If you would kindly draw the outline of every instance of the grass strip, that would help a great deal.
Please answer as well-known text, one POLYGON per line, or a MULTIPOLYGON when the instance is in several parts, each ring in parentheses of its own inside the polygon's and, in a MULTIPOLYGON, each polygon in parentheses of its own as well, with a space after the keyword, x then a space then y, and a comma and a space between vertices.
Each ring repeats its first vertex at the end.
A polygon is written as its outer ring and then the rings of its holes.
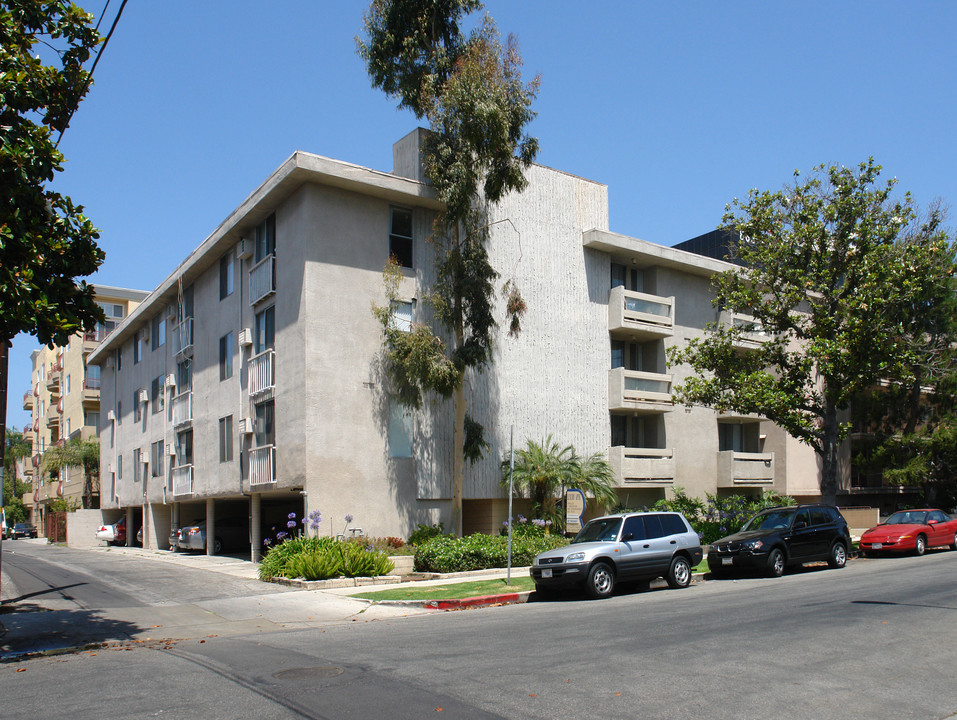
POLYGON ((504 578, 426 586, 414 585, 399 588, 352 594, 353 597, 375 600, 449 600, 534 590, 534 583, 529 576, 512 577, 511 585, 507 585, 504 578))

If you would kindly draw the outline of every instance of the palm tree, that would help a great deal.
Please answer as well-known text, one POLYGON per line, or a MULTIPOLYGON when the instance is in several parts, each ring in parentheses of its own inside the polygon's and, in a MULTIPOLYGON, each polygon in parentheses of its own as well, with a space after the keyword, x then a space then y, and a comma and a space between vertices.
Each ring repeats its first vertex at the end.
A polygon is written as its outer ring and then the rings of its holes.
MULTIPOLYGON (((527 447, 516 451, 513 481, 517 490, 532 500, 532 512, 542 519, 551 521, 556 528, 564 527, 564 517, 557 505, 566 488, 576 488, 592 496, 600 507, 609 507, 617 502, 617 496, 613 488, 614 473, 599 452, 584 459, 578 456, 573 446, 569 445, 562 447, 549 435, 541 444, 528 439, 527 447)), ((508 486, 510 465, 508 457, 502 463, 503 485, 508 486)))
POLYGON ((16 481, 16 470, 18 462, 30 456, 31 452, 31 445, 23 436, 21 432, 11 428, 6 428, 6 446, 4 454, 4 466, 7 475, 16 481))
POLYGON ((93 494, 99 492, 99 476, 100 446, 97 439, 85 440, 76 436, 60 446, 54 446, 47 450, 43 457, 43 468, 50 473, 57 473, 62 469, 68 467, 78 467, 84 469, 85 479, 82 501, 84 509, 89 509, 93 507, 93 494))

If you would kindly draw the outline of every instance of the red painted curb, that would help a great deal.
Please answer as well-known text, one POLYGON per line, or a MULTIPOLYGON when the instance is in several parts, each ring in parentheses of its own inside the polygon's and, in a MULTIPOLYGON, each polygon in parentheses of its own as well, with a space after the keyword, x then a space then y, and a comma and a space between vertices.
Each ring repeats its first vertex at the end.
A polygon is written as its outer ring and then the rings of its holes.
POLYGON ((523 593, 509 593, 495 595, 458 599, 428 601, 424 606, 431 609, 448 610, 482 606, 503 603, 518 602, 522 597, 523 593))

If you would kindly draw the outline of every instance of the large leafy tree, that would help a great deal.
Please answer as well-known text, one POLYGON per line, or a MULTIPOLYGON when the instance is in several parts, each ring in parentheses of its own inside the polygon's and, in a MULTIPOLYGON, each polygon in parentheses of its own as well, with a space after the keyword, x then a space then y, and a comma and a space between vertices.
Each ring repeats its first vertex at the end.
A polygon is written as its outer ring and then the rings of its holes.
POLYGON ((679 401, 765 416, 817 451, 822 467, 821 490, 824 501, 835 503, 838 486, 838 449, 850 426, 840 419, 854 399, 883 380, 911 383, 915 360, 925 340, 920 324, 922 313, 947 295, 955 252, 937 209, 919 221, 909 195, 893 199, 894 181, 879 182, 880 168, 871 159, 855 168, 819 166, 807 180, 796 174, 794 183, 777 192, 752 190, 747 200, 729 206, 724 222, 736 232, 735 252, 742 267, 714 277, 715 305, 754 318, 754 325, 716 324, 706 335, 670 352, 672 362, 689 364, 695 373, 675 389, 679 401), (753 350, 741 351, 743 335, 759 326, 768 336, 753 350))
POLYGON ((614 487, 614 472, 601 454, 584 457, 579 456, 572 445, 563 447, 549 436, 540 443, 527 439, 526 447, 515 451, 514 470, 509 457, 502 461, 502 485, 507 487, 511 478, 517 491, 525 495, 531 500, 533 513, 539 518, 552 521, 555 528, 565 528, 565 517, 557 502, 566 488, 576 488, 591 496, 599 507, 607 508, 616 504, 618 500, 614 487))
POLYGON ((44 453, 42 466, 44 470, 52 475, 65 468, 81 468, 84 472, 84 485, 82 499, 82 508, 87 509, 97 507, 94 496, 99 496, 99 473, 100 447, 98 440, 75 437, 68 440, 63 444, 51 447, 44 453))
MULTIPOLYGON (((375 309, 384 329, 387 367, 397 399, 407 405, 418 408, 426 391, 454 401, 454 440, 450 531, 460 534, 465 460, 477 460, 487 446, 481 424, 467 416, 465 386, 466 371, 483 369, 490 363, 495 327, 493 304, 497 274, 488 257, 488 209, 510 192, 523 190, 527 183, 524 172, 537 153, 538 142, 524 130, 535 115, 531 108, 539 82, 523 83, 521 76, 521 56, 512 37, 503 46, 493 21, 488 17, 468 35, 460 27, 465 16, 482 7, 476 0, 374 0, 365 17, 366 37, 357 43, 374 85, 400 101, 398 105, 429 121, 430 132, 425 144, 425 172, 445 208, 436 219, 433 243, 437 257, 437 280, 428 297, 438 328, 417 326, 410 334, 395 327, 387 307, 375 309)), ((514 283, 507 282, 504 288, 511 333, 518 333, 525 305, 514 283)), ((386 272, 389 300, 395 300, 394 268, 386 272)))

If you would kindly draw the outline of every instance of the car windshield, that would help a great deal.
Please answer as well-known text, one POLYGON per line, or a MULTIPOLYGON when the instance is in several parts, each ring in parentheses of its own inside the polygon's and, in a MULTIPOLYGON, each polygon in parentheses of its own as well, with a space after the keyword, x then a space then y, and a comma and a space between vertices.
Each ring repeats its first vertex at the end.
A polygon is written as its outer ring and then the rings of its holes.
POLYGON ((911 524, 923 525, 926 524, 927 512, 919 511, 902 511, 893 514, 885 520, 884 524, 890 525, 911 524))
POLYGON ((612 541, 616 540, 622 523, 621 518, 601 518, 589 522, 579 532, 572 541, 572 544, 578 543, 591 542, 612 541))
POLYGON ((790 527, 793 517, 796 513, 796 509, 782 509, 778 510, 774 510, 759 514, 750 519, 741 529, 744 530, 759 530, 782 529, 790 527))

